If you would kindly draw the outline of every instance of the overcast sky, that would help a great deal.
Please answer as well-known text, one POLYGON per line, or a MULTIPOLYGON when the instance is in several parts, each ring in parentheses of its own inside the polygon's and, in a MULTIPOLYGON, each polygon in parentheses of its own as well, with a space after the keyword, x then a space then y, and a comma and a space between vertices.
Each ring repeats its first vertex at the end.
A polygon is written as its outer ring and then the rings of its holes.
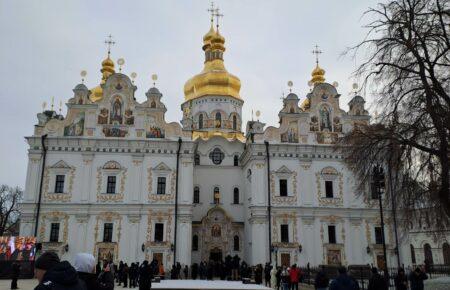
MULTIPOLYGON (((158 74, 157 86, 163 94, 163 100, 168 108, 166 121, 179 121, 182 116, 180 105, 183 100, 183 87, 186 80, 201 71, 203 65, 202 38, 209 28, 208 1, 202 0, 119 1, 105 0, 70 1, 66 0, 41 1, 0 0, 0 34, 2 38, 0 50, 0 119, 2 126, 2 140, 0 144, 0 184, 18 185, 24 188, 27 162, 27 145, 23 137, 31 135, 43 102, 49 103, 53 95, 57 108, 60 100, 66 102, 72 95, 72 88, 80 82, 80 70, 86 70, 88 74, 85 82, 90 89, 98 84, 101 76, 99 71, 101 62, 106 56, 105 37, 111 33, 116 43, 112 49, 112 57, 115 61, 122 56, 125 60, 123 73, 137 72, 137 101, 145 100, 145 93, 151 85, 151 74, 158 74)), ((251 119, 251 110, 261 110, 261 120, 269 125, 277 125, 282 92, 288 92, 287 81, 294 81, 293 91, 303 100, 309 90, 307 85, 315 60, 311 52, 317 43, 323 52, 320 56, 320 66, 326 70, 326 78, 330 83, 338 81, 342 108, 346 110, 354 80, 351 75, 358 61, 340 55, 346 48, 362 40, 366 31, 362 26, 368 21, 361 16, 369 6, 373 6, 379 1, 367 0, 215 0, 224 16, 221 22, 221 33, 226 39, 225 65, 229 71, 239 77, 242 83, 241 96, 244 100, 243 121, 251 119)))

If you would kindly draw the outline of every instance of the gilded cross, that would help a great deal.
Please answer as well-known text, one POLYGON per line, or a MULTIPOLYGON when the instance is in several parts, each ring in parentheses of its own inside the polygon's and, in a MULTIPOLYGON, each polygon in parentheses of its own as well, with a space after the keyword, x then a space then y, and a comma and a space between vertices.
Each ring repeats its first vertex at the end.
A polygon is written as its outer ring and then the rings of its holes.
POLYGON ((316 58, 316 62, 317 66, 319 62, 319 54, 323 53, 321 52, 323 51, 319 50, 319 46, 317 45, 315 45, 315 49, 311 52, 314 54, 315 54, 316 58))
POLYGON ((224 16, 224 15, 219 13, 220 9, 219 11, 219 8, 214 9, 215 12, 214 13, 215 18, 216 16, 216 27, 218 30, 219 26, 219 18, 224 16))
POLYGON ((208 13, 209 11, 211 15, 211 23, 213 23, 214 18, 215 14, 215 10, 216 11, 214 6, 214 2, 211 2, 211 8, 207 9, 208 13))
POLYGON ((111 46, 115 44, 115 41, 114 43, 113 38, 111 34, 110 34, 107 39, 106 41, 105 39, 105 44, 107 45, 108 49, 108 58, 110 55, 111 46))

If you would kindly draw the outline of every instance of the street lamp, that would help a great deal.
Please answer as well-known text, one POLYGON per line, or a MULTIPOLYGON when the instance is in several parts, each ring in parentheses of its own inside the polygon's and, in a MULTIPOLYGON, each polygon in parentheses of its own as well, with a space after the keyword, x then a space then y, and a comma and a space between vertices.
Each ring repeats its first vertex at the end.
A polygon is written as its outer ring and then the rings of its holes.
POLYGON ((382 195, 384 191, 385 187, 385 180, 384 171, 382 167, 380 165, 376 164, 373 169, 373 190, 375 190, 379 201, 380 217, 381 228, 382 236, 383 254, 384 260, 384 269, 383 269, 386 276, 387 270, 387 258, 385 238, 384 223, 382 203, 382 195))

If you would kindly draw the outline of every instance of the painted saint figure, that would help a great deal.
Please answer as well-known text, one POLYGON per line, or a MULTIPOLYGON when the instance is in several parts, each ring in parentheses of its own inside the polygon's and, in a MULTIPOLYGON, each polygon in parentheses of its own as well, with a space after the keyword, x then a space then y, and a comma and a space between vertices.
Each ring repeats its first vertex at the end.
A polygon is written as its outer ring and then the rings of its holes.
POLYGON ((321 130, 323 130, 328 129, 330 132, 331 130, 330 112, 327 108, 328 107, 323 106, 320 110, 321 126, 321 130))
POLYGON ((122 105, 120 99, 121 98, 116 98, 113 103, 112 105, 111 114, 111 123, 113 124, 117 122, 120 124, 122 123, 122 105))

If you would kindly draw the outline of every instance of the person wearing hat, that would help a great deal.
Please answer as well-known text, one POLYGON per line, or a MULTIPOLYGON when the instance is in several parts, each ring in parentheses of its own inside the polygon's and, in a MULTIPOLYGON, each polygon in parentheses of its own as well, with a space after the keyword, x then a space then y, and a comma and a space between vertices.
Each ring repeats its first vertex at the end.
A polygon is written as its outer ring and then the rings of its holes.
POLYGON ((77 253, 74 258, 73 266, 77 272, 80 279, 84 281, 86 286, 87 290, 96 290, 101 288, 97 280, 97 275, 95 274, 96 266, 95 259, 93 255, 88 253, 77 253))
POLYGON ((57 254, 53 252, 44 252, 35 262, 35 275, 39 282, 39 283, 35 288, 35 290, 58 290, 62 289, 69 290, 87 290, 84 282, 79 279, 76 270, 66 261, 61 262, 57 254))

